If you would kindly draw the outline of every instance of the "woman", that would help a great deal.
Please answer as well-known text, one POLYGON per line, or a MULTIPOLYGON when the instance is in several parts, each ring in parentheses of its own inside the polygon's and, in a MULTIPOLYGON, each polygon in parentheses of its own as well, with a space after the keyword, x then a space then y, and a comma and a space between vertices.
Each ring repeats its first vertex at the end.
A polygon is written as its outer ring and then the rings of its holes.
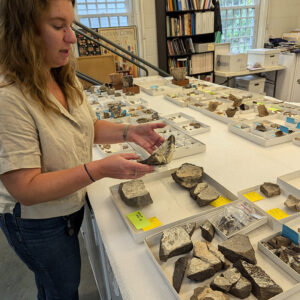
POLYGON ((77 40, 71 28, 74 18, 73 6, 76 0, 2 0, 0 11, 0 170, 0 225, 13 249, 34 273, 38 291, 38 299, 78 299, 78 287, 80 279, 80 255, 77 235, 82 221, 86 192, 85 187, 94 181, 107 177, 126 179, 138 178, 153 171, 153 167, 137 163, 138 156, 134 154, 115 155, 96 161, 91 161, 91 151, 93 143, 116 143, 125 140, 137 143, 150 153, 163 142, 163 138, 156 134, 154 128, 165 127, 163 123, 134 126, 126 126, 97 120, 83 95, 81 86, 76 79, 71 47, 77 40))

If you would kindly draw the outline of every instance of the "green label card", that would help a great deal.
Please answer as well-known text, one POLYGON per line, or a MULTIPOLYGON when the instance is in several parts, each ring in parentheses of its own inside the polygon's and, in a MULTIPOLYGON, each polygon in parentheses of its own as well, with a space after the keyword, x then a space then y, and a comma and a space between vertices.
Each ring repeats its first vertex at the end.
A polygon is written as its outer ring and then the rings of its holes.
POLYGON ((144 216, 140 210, 139 210, 137 211, 136 211, 127 215, 127 217, 135 227, 138 230, 148 226, 151 225, 150 221, 144 216))

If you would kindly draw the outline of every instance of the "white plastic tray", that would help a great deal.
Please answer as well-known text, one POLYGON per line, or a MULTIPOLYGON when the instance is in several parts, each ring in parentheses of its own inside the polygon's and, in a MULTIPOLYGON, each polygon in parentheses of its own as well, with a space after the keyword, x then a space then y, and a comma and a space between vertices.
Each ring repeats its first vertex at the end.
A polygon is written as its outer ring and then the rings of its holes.
POLYGON ((109 148, 105 148, 104 145, 100 145, 96 144, 97 148, 101 153, 104 156, 109 156, 114 154, 127 153, 137 153, 136 149, 133 148, 130 144, 126 143, 119 143, 115 144, 109 144, 109 148))
MULTIPOLYGON (((212 277, 200 283, 192 281, 185 277, 182 284, 179 295, 172 285, 172 279, 175 261, 180 257, 186 255, 186 254, 173 257, 167 260, 167 262, 161 262, 159 258, 159 248, 162 231, 145 238, 145 243, 148 253, 153 261, 156 268, 162 276, 165 282, 173 293, 175 298, 181 300, 189 300, 193 293, 194 289, 200 286, 208 286, 214 277, 212 277)), ((283 272, 281 268, 276 265, 261 252, 257 250, 258 241, 272 233, 272 227, 266 224, 247 234, 255 251, 257 261, 257 265, 261 267, 274 281, 282 287, 283 291, 284 292, 271 299, 281 300, 290 298, 287 297, 299 291, 300 287, 295 279, 288 274, 283 272)), ((175 226, 180 226, 188 223, 192 221, 196 221, 199 224, 203 223, 211 215, 202 215, 186 222, 180 222, 175 226)), ((203 240, 200 228, 194 232, 192 239, 194 241, 203 240)), ((217 234, 211 243, 216 244, 223 240, 217 234)), ((252 293, 246 299, 250 300, 257 299, 252 293)), ((228 294, 230 299, 239 299, 229 294, 228 294)), ((221 272, 216 273, 220 274, 221 272)))
POLYGON ((185 122, 188 121, 194 120, 194 117, 191 116, 181 112, 177 112, 179 113, 174 113, 162 116, 166 121, 172 124, 180 124, 185 122))
MULTIPOLYGON (((281 231, 275 231, 269 236, 265 238, 258 243, 258 249, 260 250, 266 255, 276 264, 283 270, 286 272, 297 281, 300 282, 300 274, 297 272, 292 268, 281 260, 278 256, 273 253, 267 248, 262 244, 262 242, 266 242, 273 238, 273 237, 281 235, 281 231)), ((292 219, 285 223, 285 225, 286 225, 297 232, 298 227, 299 229, 300 220, 300 216, 299 216, 292 219)))
POLYGON ((188 121, 188 120, 184 122, 173 126, 175 127, 189 135, 193 136, 199 134, 204 133, 210 131, 210 126, 204 123, 194 120, 188 121), (201 127, 199 128, 195 128, 192 124, 194 123, 199 123, 201 127))
POLYGON ((281 223, 285 223, 294 218, 294 215, 300 215, 300 213, 292 210, 285 206, 284 203, 287 198, 291 193, 291 191, 287 190, 285 187, 280 185, 281 190, 281 194, 276 196, 270 197, 269 198, 265 196, 261 191, 260 193, 260 185, 258 185, 253 187, 239 191, 237 196, 241 199, 248 199, 243 195, 251 192, 255 192, 259 194, 264 197, 264 199, 253 202, 257 206, 265 211, 267 211, 271 209, 278 208, 280 209, 289 215, 289 216, 279 220, 277 220, 270 215, 271 218, 275 221, 275 220, 280 222, 281 223))
MULTIPOLYGON (((187 219, 219 209, 209 205, 201 207, 192 199, 188 190, 181 187, 174 181, 171 175, 177 169, 172 169, 164 172, 154 173, 146 176, 142 179, 153 200, 152 204, 140 209, 146 218, 156 217, 161 221, 162 225, 149 231, 137 230, 127 218, 126 215, 130 213, 138 210, 138 208, 129 207, 121 200, 118 190, 120 185, 115 185, 110 188, 113 201, 130 232, 133 238, 137 243, 141 243, 146 236, 187 219)), ((237 200, 237 197, 208 175, 204 173, 203 180, 211 185, 222 195, 228 199, 233 201, 237 200)))
POLYGON ((291 194, 297 197, 298 198, 300 198, 300 171, 296 171, 282 176, 280 176, 277 178, 277 182, 281 187, 285 189, 291 194))

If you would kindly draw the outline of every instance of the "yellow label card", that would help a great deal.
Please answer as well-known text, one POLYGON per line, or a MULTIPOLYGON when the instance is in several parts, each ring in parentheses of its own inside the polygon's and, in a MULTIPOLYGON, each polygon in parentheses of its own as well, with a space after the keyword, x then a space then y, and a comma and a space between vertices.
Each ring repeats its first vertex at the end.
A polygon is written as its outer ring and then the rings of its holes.
POLYGON ((272 107, 268 108, 270 111, 279 111, 280 109, 272 107))
POLYGON ((156 217, 153 217, 148 219, 149 220, 151 224, 148 226, 143 228, 142 227, 143 231, 147 231, 160 226, 162 225, 161 221, 159 221, 156 217))
POLYGON ((289 214, 288 214, 282 210, 278 208, 274 208, 274 209, 267 210, 266 212, 276 219, 279 220, 280 220, 289 216, 289 214))
POLYGON ((139 210, 137 211, 136 211, 127 215, 127 217, 135 227, 138 230, 148 226, 151 225, 150 221, 144 216, 140 210, 139 210))
POLYGON ((257 105, 264 105, 264 103, 262 102, 257 102, 257 105))
POLYGON ((215 207, 219 207, 228 203, 232 202, 232 201, 222 196, 219 197, 219 198, 211 202, 210 201, 210 205, 211 205, 215 207))
POLYGON ((254 202, 264 199, 264 197, 258 193, 256 192, 250 192, 243 195, 245 197, 252 202, 254 202))

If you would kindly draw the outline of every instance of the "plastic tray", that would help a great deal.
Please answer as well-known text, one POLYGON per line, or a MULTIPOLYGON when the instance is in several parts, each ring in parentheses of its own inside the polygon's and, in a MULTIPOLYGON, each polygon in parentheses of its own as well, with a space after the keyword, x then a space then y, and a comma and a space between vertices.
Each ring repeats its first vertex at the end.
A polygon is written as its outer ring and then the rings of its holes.
POLYGON ((291 194, 292 194, 297 197, 300 198, 300 171, 296 171, 282 176, 280 176, 277 178, 277 182, 281 187, 285 189, 291 194))

